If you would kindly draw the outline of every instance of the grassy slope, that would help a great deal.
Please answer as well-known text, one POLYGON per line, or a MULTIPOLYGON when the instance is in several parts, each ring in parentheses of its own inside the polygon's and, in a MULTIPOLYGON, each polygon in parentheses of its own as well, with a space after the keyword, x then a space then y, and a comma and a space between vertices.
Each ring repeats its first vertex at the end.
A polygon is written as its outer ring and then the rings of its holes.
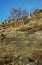
MULTIPOLYGON (((31 57, 33 55, 33 52, 36 52, 34 53, 34 56, 37 54, 39 57, 40 55, 42 55, 41 51, 42 52, 42 25, 41 24, 42 24, 42 18, 39 19, 38 18, 32 17, 32 18, 28 19, 30 21, 26 23, 23 25, 16 26, 15 27, 13 26, 13 27, 10 27, 8 28, 6 27, 6 29, 2 29, 0 30, 0 56, 4 56, 4 54, 7 54, 8 53, 8 54, 11 54, 12 52, 13 56, 22 55, 26 57, 31 57), (41 25, 41 27, 38 27, 38 25, 41 25), (39 52, 36 51, 40 51, 40 54, 38 55, 39 52), (15 32, 14 30, 16 30, 15 32), (3 36, 2 34, 4 34, 3 36), (19 30, 17 31, 17 30, 19 30), (32 32, 33 32, 33 33, 32 32)), ((3 25, 4 24, 0 25, 2 27, 4 28, 4 26, 6 26, 6 25, 3 25)), ((21 22, 21 19, 19 21, 21 22)), ((25 22, 22 20, 22 22, 25 22)), ((28 18, 28 17, 27 17, 28 18)), ((27 19, 26 19, 27 20, 27 19)), ((25 21, 26 22, 26 21, 25 21)), ((34 57, 35 58, 35 57, 34 57)))

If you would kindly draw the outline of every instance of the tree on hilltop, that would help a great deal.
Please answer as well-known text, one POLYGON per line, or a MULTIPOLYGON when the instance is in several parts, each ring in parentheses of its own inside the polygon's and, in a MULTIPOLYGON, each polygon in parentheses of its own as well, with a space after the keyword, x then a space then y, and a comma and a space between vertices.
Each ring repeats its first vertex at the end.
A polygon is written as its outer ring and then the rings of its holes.
POLYGON ((8 17, 9 19, 20 18, 27 16, 28 14, 27 10, 23 10, 19 8, 20 9, 17 9, 13 8, 10 12, 10 16, 8 17))

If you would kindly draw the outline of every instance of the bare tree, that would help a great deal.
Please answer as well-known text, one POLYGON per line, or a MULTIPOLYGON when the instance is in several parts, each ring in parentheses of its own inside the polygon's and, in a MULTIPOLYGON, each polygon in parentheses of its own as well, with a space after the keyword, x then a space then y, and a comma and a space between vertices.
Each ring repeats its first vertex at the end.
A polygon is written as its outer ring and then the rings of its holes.
POLYGON ((9 19, 20 18, 24 17, 28 15, 28 12, 25 10, 19 9, 21 8, 17 9, 13 8, 10 12, 10 14, 9 19))

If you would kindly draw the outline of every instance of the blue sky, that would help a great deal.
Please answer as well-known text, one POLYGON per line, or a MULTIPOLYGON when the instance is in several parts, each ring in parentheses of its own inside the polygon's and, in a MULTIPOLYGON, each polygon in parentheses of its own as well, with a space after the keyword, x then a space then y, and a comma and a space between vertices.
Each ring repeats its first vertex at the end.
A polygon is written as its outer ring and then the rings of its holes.
POLYGON ((10 14, 10 10, 13 8, 19 8, 26 9, 29 13, 35 10, 36 9, 42 9, 42 0, 0 0, 0 22, 6 19, 7 19, 10 14))

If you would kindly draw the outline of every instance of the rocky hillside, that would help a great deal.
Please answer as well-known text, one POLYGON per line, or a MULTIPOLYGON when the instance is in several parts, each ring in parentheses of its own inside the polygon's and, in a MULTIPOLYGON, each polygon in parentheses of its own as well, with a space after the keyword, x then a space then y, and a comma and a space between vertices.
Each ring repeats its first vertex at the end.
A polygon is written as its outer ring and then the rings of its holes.
POLYGON ((42 30, 42 10, 37 9, 37 11, 36 9, 33 13, 27 14, 29 15, 25 17, 20 19, 16 19, 6 20, 3 22, 2 23, 1 25, 0 23, 0 29, 8 29, 9 28, 20 31, 26 31, 24 30, 28 31, 31 30, 31 29, 36 31, 37 30, 42 30))
POLYGON ((6 20, 0 24, 0 65, 42 65, 42 10, 37 9, 37 11, 36 9, 33 13, 27 14, 29 15, 25 17, 20 19, 16 19, 6 20))

